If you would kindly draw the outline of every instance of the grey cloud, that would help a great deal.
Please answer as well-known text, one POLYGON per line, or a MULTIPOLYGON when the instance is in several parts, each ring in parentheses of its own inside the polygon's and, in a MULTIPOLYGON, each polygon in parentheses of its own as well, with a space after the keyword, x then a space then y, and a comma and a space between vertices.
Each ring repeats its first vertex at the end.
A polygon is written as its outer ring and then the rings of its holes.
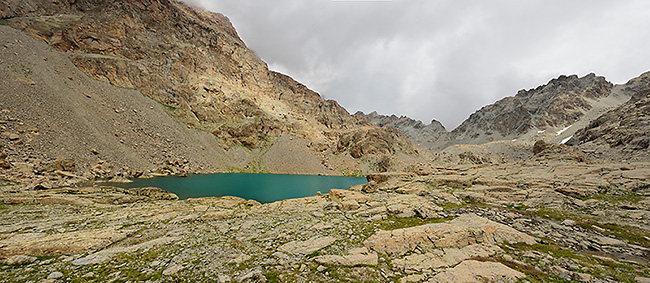
POLYGON ((250 0, 185 0, 190 3, 228 16, 247 45, 274 69, 286 73, 329 98, 335 99, 351 112, 359 110, 410 116, 427 122, 436 118, 451 130, 475 110, 506 96, 514 95, 519 89, 536 87, 561 74, 585 74, 593 72, 606 77, 616 83, 621 83, 650 69, 650 56, 646 53, 650 42, 650 1, 540 1, 488 1, 396 0, 388 2, 353 2, 318 0, 305 1, 299 0, 256 1, 250 0))

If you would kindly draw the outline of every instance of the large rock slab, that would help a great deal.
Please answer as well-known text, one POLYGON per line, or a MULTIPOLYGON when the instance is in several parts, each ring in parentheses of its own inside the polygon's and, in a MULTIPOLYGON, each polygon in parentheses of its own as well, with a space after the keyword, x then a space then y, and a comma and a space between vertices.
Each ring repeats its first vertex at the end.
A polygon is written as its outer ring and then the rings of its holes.
POLYGON ((474 244, 461 248, 446 248, 423 254, 417 254, 409 255, 403 258, 397 259, 392 262, 394 266, 400 267, 404 270, 419 272, 425 271, 429 269, 435 269, 453 266, 463 261, 471 258, 480 257, 486 258, 503 251, 498 246, 490 245, 474 244))
POLYGON ((53 234, 39 233, 31 233, 17 234, 4 240, 0 241, 0 256, 5 257, 17 254, 42 255, 56 255, 81 253, 92 250, 103 248, 117 241, 124 239, 132 230, 117 229, 112 227, 108 228, 96 229, 53 234))
POLYGON ((292 241, 280 246, 278 250, 287 253, 291 254, 304 255, 310 254, 321 249, 326 247, 330 245, 337 240, 335 237, 328 236, 322 237, 315 236, 305 241, 292 241))
POLYGON ((500 282, 516 282, 521 278, 526 276, 522 273, 512 269, 500 263, 494 262, 483 262, 472 260, 468 260, 459 264, 455 267, 444 271, 434 276, 430 282, 449 282, 453 283, 458 282, 473 283, 500 282))
POLYGON ((432 203, 423 197, 415 195, 397 195, 388 199, 386 202, 388 212, 398 217, 408 217, 417 216, 421 218, 438 218, 439 216, 437 212, 442 211, 442 208, 432 203))
POLYGON ((531 237, 512 228, 472 214, 465 214, 447 223, 436 223, 389 231, 385 231, 381 230, 373 235, 364 242, 365 246, 376 251, 399 256, 415 250, 427 251, 437 248, 454 247, 458 248, 478 243, 487 244, 510 243, 521 242, 533 245, 536 241, 531 237))
POLYGON ((73 264, 78 265, 84 265, 100 263, 110 259, 116 255, 122 253, 129 253, 134 252, 140 249, 145 250, 158 245, 163 245, 180 239, 177 237, 163 237, 155 239, 131 246, 125 247, 113 247, 106 249, 100 251, 89 255, 85 257, 72 261, 73 264))
POLYGON ((357 248, 349 250, 349 255, 342 256, 338 255, 329 255, 317 256, 313 260, 321 264, 329 264, 350 266, 361 265, 376 265, 378 262, 378 253, 369 251, 367 248, 363 247, 364 248, 357 248))

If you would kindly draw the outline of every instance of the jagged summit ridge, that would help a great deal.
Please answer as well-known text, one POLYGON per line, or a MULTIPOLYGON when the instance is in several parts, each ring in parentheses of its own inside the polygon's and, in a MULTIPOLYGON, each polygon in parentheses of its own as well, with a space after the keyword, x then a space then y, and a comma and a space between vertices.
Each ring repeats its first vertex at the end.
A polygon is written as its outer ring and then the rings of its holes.
POLYGON ((453 140, 496 140, 519 136, 533 129, 544 130, 548 128, 559 128, 569 126, 578 120, 584 113, 592 108, 592 101, 608 96, 611 92, 613 84, 607 81, 604 77, 598 76, 592 73, 580 78, 576 75, 566 76, 561 76, 550 81, 546 84, 530 90, 522 90, 512 97, 507 97, 493 104, 486 106, 472 114, 468 119, 450 133, 453 140))
MULTIPOLYGON (((457 144, 482 144, 494 141, 515 141, 533 143, 538 140, 544 140, 555 143, 565 143, 577 132, 605 113, 619 107, 633 96, 642 96, 642 91, 650 87, 650 71, 621 85, 614 85, 603 77, 591 73, 581 77, 574 75, 562 75, 551 80, 546 84, 527 90, 520 90, 516 95, 503 98, 493 104, 487 105, 473 113, 460 125, 449 133, 435 119, 429 126, 405 116, 400 117, 379 115, 375 112, 368 114, 359 113, 354 114, 363 117, 375 125, 395 127, 408 135, 411 140, 418 144, 437 150, 457 144)), ((574 141, 570 144, 586 143, 584 133, 580 132, 582 141, 574 141)), ((626 110, 632 113, 640 113, 632 110, 629 102, 626 110)), ((638 132, 629 128, 631 135, 638 136, 638 132)), ((598 139, 591 134, 587 140, 598 139)), ((628 120, 638 119, 630 116, 628 120)), ((644 144, 643 141, 634 141, 638 143, 644 144)))
POLYGON ((426 125, 421 121, 410 118, 406 116, 402 116, 398 117, 394 114, 389 116, 381 115, 374 111, 368 114, 358 111, 353 115, 365 118, 371 123, 383 127, 389 126, 397 129, 404 133, 416 144, 426 147, 431 147, 436 143, 438 143, 446 138, 447 131, 443 125, 437 120, 432 120, 430 124, 426 125))

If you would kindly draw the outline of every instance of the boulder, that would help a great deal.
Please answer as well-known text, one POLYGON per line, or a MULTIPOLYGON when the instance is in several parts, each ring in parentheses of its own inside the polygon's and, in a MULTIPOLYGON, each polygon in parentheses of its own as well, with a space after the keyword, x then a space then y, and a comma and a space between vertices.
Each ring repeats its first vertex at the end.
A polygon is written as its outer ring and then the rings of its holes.
POLYGON ((528 244, 532 244, 536 243, 535 239, 512 228, 472 214, 465 214, 447 223, 436 223, 407 228, 388 231, 381 230, 370 237, 364 243, 365 246, 378 252, 400 256, 416 250, 425 251, 430 251, 439 248, 454 247, 458 248, 478 243, 485 244, 513 243, 522 242, 528 244))
POLYGON ((542 140, 538 140, 533 146, 533 154, 536 155, 543 151, 546 148, 547 144, 542 140))
POLYGON ((307 255, 326 247, 330 245, 336 241, 336 238, 329 236, 321 237, 316 236, 304 241, 292 241, 285 244, 279 247, 279 251, 291 254, 302 255, 307 255))
POLYGON ((34 262, 38 259, 36 257, 24 255, 14 255, 4 260, 4 263, 8 265, 20 265, 29 264, 34 262))

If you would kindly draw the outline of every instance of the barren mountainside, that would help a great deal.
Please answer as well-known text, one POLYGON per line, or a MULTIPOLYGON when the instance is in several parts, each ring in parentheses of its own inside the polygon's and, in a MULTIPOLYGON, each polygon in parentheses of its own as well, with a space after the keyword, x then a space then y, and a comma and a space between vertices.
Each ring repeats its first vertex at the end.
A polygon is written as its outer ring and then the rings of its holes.
MULTIPOLYGON (((356 113, 377 126, 392 126, 407 134, 412 141, 434 150, 440 150, 453 145, 477 145, 500 141, 517 141, 531 144, 538 140, 556 143, 566 142, 578 131, 587 126, 591 128, 600 121, 609 120, 601 115, 616 116, 607 112, 619 107, 619 112, 636 113, 633 119, 648 117, 640 105, 641 102, 623 104, 635 95, 642 96, 640 92, 650 87, 650 71, 621 85, 614 85, 602 77, 590 74, 581 78, 575 75, 561 76, 533 89, 520 91, 514 96, 506 97, 494 103, 479 109, 454 130, 447 132, 435 119, 431 124, 427 125, 407 117, 385 116, 374 113, 366 114, 356 113)), ((641 123, 637 123, 633 127, 615 127, 629 135, 637 135, 648 128, 641 123)), ((601 138, 600 134, 591 134, 589 139, 601 138)), ((585 142, 574 141, 570 144, 581 144, 585 142)), ((582 130, 580 139, 586 139, 582 130)), ((635 101, 642 99, 637 97, 635 101)))
POLYGON ((620 150, 625 154, 629 154, 638 151, 639 153, 647 156, 650 150, 650 89, 635 93, 629 101, 613 110, 610 111, 594 120, 586 127, 578 131, 567 144, 586 147, 591 146, 591 147, 604 146, 620 150))
MULTIPOLYGON (((75 65, 91 77, 124 88, 133 88, 169 107, 173 116, 191 127, 212 133, 222 148, 228 150, 240 146, 263 154, 264 149, 292 139, 282 139, 281 136, 294 136, 311 149, 317 162, 339 171, 345 168, 352 170, 361 166, 359 160, 341 158, 330 160, 331 156, 354 148, 355 157, 382 154, 416 154, 415 148, 401 132, 384 130, 350 114, 333 100, 324 100, 316 93, 285 75, 270 71, 265 63, 246 47, 227 18, 220 14, 195 9, 177 1, 165 0, 121 1, 90 0, 68 1, 26 1, 16 0, 0 5, 1 23, 13 27, 66 53, 75 65), (344 143, 339 141, 340 137, 351 134, 357 137, 344 143)), ((295 146, 279 147, 288 149, 295 146)))
POLYGON ((474 113, 458 127, 451 132, 452 139, 459 143, 473 143, 473 140, 483 140, 488 141, 509 138, 515 138, 533 129, 542 131, 548 128, 563 128, 576 122, 584 113, 592 108, 592 101, 608 96, 613 86, 610 82, 606 81, 604 77, 600 77, 593 74, 589 74, 581 78, 575 75, 559 77, 542 86, 529 90, 522 90, 512 97, 507 97, 493 104, 484 107, 474 113))

